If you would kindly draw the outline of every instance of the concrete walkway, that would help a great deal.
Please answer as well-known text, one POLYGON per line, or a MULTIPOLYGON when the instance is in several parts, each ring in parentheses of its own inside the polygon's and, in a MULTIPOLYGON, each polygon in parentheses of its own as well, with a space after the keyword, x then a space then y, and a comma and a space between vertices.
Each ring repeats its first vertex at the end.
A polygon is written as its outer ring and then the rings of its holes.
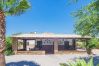
POLYGON ((86 57, 88 55, 84 54, 82 55, 74 54, 71 54, 67 55, 18 55, 6 56, 6 61, 7 65, 5 66, 60 66, 59 63, 67 63, 65 62, 69 61, 74 58, 82 57, 86 57))

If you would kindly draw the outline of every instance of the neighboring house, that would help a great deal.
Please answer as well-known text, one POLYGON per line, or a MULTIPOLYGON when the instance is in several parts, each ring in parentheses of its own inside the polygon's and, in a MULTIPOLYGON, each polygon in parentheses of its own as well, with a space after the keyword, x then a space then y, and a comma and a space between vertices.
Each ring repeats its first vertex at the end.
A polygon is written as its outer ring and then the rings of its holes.
POLYGON ((46 33, 40 33, 42 34, 34 33, 30 33, 26 34, 20 34, 14 35, 10 38, 12 38, 13 46, 12 46, 15 53, 16 54, 51 54, 58 53, 58 51, 72 50, 76 50, 76 40, 81 39, 85 39, 83 40, 87 39, 91 39, 90 38, 89 36, 85 36, 83 37, 80 35, 76 35, 70 34, 72 35, 68 34, 60 34, 46 33))

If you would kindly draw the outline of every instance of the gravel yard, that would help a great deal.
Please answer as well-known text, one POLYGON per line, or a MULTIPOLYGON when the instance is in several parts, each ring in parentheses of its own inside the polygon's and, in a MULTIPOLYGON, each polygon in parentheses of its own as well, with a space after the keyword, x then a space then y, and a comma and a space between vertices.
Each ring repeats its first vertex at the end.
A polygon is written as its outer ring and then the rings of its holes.
MULTIPOLYGON (((18 55, 6 56, 6 61, 7 65, 5 66, 60 66, 59 63, 66 63, 67 61, 71 61, 73 59, 81 57, 88 57, 88 55, 86 54, 65 54, 59 55, 54 54, 50 55, 18 55)), ((99 62, 99 51, 95 50, 93 50, 96 55, 94 55, 95 64, 96 63, 98 63, 99 62), (96 54, 97 52, 98 54, 96 54)))
POLYGON ((74 54, 76 55, 16 55, 10 56, 6 56, 6 60, 7 66, 12 66, 10 65, 14 66, 12 65, 17 66, 60 66, 59 63, 66 63, 66 61, 68 61, 74 58, 80 57, 84 57, 87 55, 80 55, 82 56, 78 55, 74 54))

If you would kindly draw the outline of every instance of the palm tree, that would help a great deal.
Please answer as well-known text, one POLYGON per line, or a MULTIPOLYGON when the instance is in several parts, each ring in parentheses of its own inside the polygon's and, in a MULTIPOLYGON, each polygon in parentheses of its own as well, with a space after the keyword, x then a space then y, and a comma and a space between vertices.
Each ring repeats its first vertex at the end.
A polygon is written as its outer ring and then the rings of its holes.
POLYGON ((26 11, 30 6, 29 2, 26 0, 0 0, 0 66, 5 66, 5 58, 4 54, 5 46, 5 40, 6 26, 5 17, 11 15, 11 16, 15 15, 19 15, 25 13, 23 12, 27 12, 26 11))

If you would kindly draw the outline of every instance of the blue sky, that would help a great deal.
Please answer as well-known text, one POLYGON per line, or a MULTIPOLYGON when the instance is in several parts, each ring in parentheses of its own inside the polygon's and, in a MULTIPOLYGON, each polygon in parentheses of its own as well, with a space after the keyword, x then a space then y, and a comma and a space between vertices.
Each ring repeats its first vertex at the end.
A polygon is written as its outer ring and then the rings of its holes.
POLYGON ((69 0, 30 0, 31 6, 31 8, 25 13, 20 16, 7 16, 6 19, 7 25, 6 23, 7 27, 7 35, 10 35, 15 33, 24 32, 22 33, 26 32, 24 33, 31 32, 48 32, 59 33, 74 34, 74 27, 75 21, 73 17, 72 18, 71 13, 75 11, 85 5, 89 3, 91 1, 89 0, 86 1, 87 0, 82 1, 84 0, 81 0, 77 3, 75 4, 67 5, 67 1, 69 0))

